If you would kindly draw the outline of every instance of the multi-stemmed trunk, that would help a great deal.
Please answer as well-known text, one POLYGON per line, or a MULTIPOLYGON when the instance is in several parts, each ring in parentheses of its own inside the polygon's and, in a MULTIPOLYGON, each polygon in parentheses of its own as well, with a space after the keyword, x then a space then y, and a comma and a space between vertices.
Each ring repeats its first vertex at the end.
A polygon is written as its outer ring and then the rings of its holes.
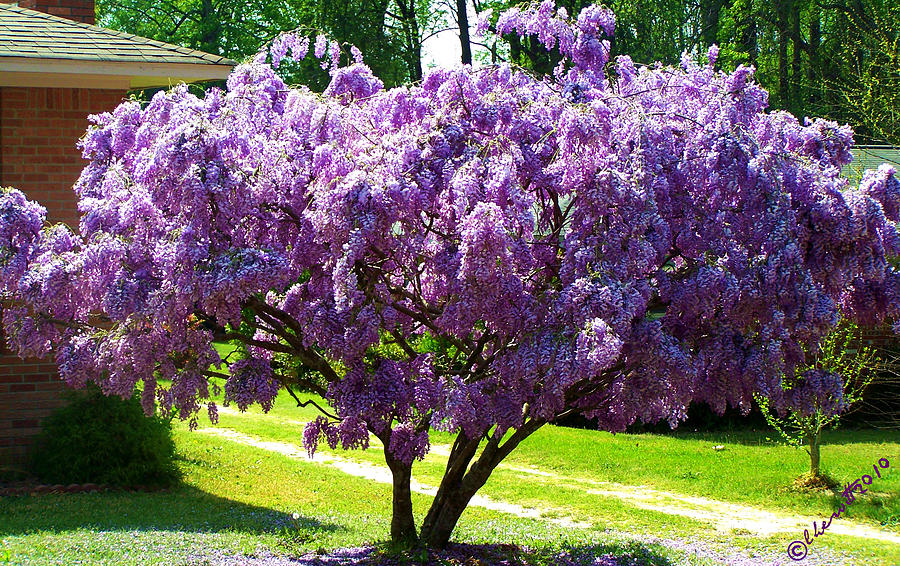
POLYGON ((544 420, 531 420, 513 432, 504 443, 502 431, 495 431, 487 440, 479 456, 475 457, 481 443, 479 438, 470 439, 463 432, 458 435, 451 450, 443 478, 422 525, 421 532, 417 535, 412 511, 410 481, 411 477, 411 466, 395 460, 386 449, 385 453, 387 462, 393 476, 393 515, 391 523, 391 541, 400 546, 412 546, 417 542, 425 546, 441 548, 446 546, 462 514, 475 494, 486 482, 495 468, 517 445, 544 424, 544 420))
POLYGON ((439 548, 446 545, 460 517, 474 494, 486 481, 495 466, 489 467, 482 462, 484 454, 469 470, 469 465, 479 446, 479 439, 469 439, 460 432, 451 450, 444 476, 423 523, 421 536, 424 544, 439 548))

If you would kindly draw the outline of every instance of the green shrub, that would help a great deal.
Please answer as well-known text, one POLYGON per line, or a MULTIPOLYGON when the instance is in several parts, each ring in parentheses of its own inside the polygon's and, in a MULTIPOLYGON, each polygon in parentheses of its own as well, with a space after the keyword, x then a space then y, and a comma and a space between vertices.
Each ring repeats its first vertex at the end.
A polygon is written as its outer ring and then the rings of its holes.
POLYGON ((180 472, 175 463, 175 449, 171 432, 171 419, 145 416, 137 395, 128 400, 102 394, 98 388, 74 396, 71 404, 59 409, 44 422, 41 434, 37 439, 31 462, 32 472, 43 481, 56 484, 93 483, 121 486, 143 486, 166 487, 180 480, 180 472))

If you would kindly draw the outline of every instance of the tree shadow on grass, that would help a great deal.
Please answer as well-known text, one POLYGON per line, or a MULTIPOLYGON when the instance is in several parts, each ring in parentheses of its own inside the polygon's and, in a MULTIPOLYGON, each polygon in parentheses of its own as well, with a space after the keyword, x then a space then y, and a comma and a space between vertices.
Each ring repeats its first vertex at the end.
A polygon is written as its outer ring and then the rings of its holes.
MULTIPOLYGON (((782 440, 777 431, 766 428, 759 428, 754 430, 747 429, 726 431, 702 432, 694 432, 684 429, 678 429, 664 433, 653 433, 675 440, 694 442, 700 441, 721 444, 733 444, 749 446, 788 446, 782 440)), ((896 435, 895 431, 866 428, 856 428, 842 427, 836 430, 827 430, 822 433, 822 446, 824 450, 829 445, 881 444, 887 442, 896 442, 896 435)), ((878 458, 889 456, 885 454, 872 454, 876 462, 878 458)))
POLYGON ((322 522, 302 515, 295 519, 288 513, 243 503, 213 495, 190 486, 182 485, 169 490, 152 492, 113 491, 97 493, 30 495, 0 498, 0 537, 40 532, 60 533, 83 528, 106 531, 176 531, 201 533, 234 532, 253 534, 280 532, 285 529, 300 530, 311 534, 347 530, 343 525, 322 522))

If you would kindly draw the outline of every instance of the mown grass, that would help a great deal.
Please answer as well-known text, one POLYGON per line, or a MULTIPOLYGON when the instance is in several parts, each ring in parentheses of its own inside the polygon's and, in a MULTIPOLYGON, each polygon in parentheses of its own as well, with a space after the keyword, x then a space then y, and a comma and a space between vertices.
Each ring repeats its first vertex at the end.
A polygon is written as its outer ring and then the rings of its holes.
MULTIPOLYGON (((802 530, 760 539, 747 533, 716 534, 703 522, 676 515, 638 508, 617 498, 585 494, 592 482, 612 482, 742 504, 778 512, 801 514, 826 519, 837 506, 838 497, 828 492, 800 492, 792 488, 793 479, 805 471, 808 463, 805 451, 768 440, 766 432, 642 434, 610 434, 597 431, 546 426, 522 444, 494 474, 481 493, 497 499, 549 510, 549 515, 571 517, 616 530, 653 533, 659 536, 698 536, 731 544, 749 551, 783 549, 791 540, 803 538, 802 530), (549 478, 517 471, 508 467, 535 467, 562 477, 549 478), (725 445, 725 450, 713 450, 716 445, 725 445)), ((892 465, 873 481, 869 493, 847 508, 841 519, 900 533, 896 517, 900 517, 900 442, 891 432, 838 430, 826 433, 823 457, 826 471, 845 484, 870 472, 879 458, 888 458, 892 465)), ((300 444, 304 422, 318 416, 314 408, 297 408, 293 400, 280 398, 269 415, 254 409, 242 415, 222 414, 220 425, 262 438, 300 444)), ((826 548, 885 564, 900 564, 900 545, 869 539, 830 534, 816 540, 810 549, 826 548)), ((423 483, 436 486, 444 470, 445 458, 432 454, 414 468, 414 476, 423 483)), ((334 451, 344 457, 375 464, 384 463, 379 447, 364 451, 334 451)), ((451 436, 437 432, 434 443, 450 444, 451 436)))
MULTIPOLYGON (((661 490, 756 506, 766 509, 814 515, 831 515, 839 502, 832 492, 800 492, 793 488, 793 480, 809 469, 805 450, 769 440, 773 433, 747 431, 722 433, 618 434, 548 425, 520 445, 506 460, 506 464, 524 467, 531 466, 572 478, 645 486, 661 490), (713 447, 720 445, 726 448, 717 452, 713 447)), ((890 431, 858 430, 837 430, 825 432, 822 459, 824 471, 845 485, 867 473, 874 478, 869 493, 848 507, 842 517, 890 529, 900 534, 900 522, 890 519, 900 517, 900 436, 890 431), (885 457, 892 466, 880 470, 882 478, 875 478, 872 466, 885 457)), ((221 414, 220 425, 268 439, 300 443, 304 423, 319 415, 314 407, 298 408, 288 395, 280 395, 271 411, 265 415, 256 407, 242 415, 221 414)), ((379 450, 347 452, 346 456, 379 463, 383 460, 379 450)), ((432 443, 450 445, 451 435, 438 432, 432 435, 432 443)))
MULTIPOLYGON (((0 558, 7 549, 14 564, 191 564, 200 553, 216 552, 252 554, 267 550, 292 555, 384 541, 389 531, 390 486, 349 476, 328 466, 305 462, 201 433, 191 433, 182 422, 175 432, 185 484, 167 493, 109 493, 6 498, 0 500, 0 558)), ((829 516, 837 501, 834 495, 792 491, 792 480, 807 469, 805 452, 767 440, 768 432, 715 433, 621 434, 547 426, 522 444, 494 474, 481 493, 493 498, 543 510, 547 517, 569 517, 592 524, 589 529, 570 529, 470 506, 455 533, 456 540, 475 543, 511 543, 546 549, 569 545, 593 548, 602 541, 604 551, 652 556, 645 564, 685 563, 681 553, 657 545, 629 542, 615 533, 626 532, 707 542, 783 558, 787 542, 803 537, 801 532, 762 538, 743 532, 717 533, 702 521, 640 508, 616 498, 584 493, 589 482, 612 482, 821 517, 829 516), (535 467, 560 477, 526 474, 514 467, 535 467)), ((870 494, 857 500, 841 518, 900 533, 900 438, 895 434, 869 431, 837 431, 826 434, 823 461, 825 470, 844 484, 866 474, 879 458, 888 458, 892 464, 872 486, 870 494)), ((266 439, 301 444, 303 424, 319 415, 314 407, 299 408, 289 395, 281 394, 268 415, 255 408, 241 416, 222 412, 219 425, 266 439)), ((853 553, 856 564, 900 564, 900 545, 828 533, 810 546, 811 557, 822 551, 853 553)), ((413 468, 417 481, 435 486, 444 470, 444 459, 434 452, 413 468)), ((336 452, 345 458, 382 465, 384 457, 376 446, 368 451, 336 452)), ((420 521, 431 498, 414 494, 414 507, 420 521)), ((435 432, 432 443, 449 445, 453 437, 435 432)), ((707 564, 703 559, 690 558, 690 564, 707 564)))
MULTIPOLYGON (((389 486, 351 477, 331 468, 298 460, 181 429, 175 432, 186 484, 168 492, 144 493, 115 492, 87 494, 8 497, 0 500, 0 549, 8 551, 11 564, 166 564, 196 564, 206 555, 218 553, 251 555, 267 552, 293 556, 335 548, 377 543, 385 539, 389 524, 389 486)), ((557 528, 537 520, 525 520, 477 508, 468 510, 458 529, 457 540, 473 543, 512 543, 543 550, 571 546, 654 558, 646 564, 670 564, 684 560, 684 554, 657 545, 636 543, 592 530, 579 531, 557 528)), ((419 520, 427 507, 428 498, 416 495, 413 500, 419 520)), ((691 559, 690 564, 707 565, 708 561, 691 559)))
MULTIPOLYGON (((737 433, 707 434, 678 433, 671 435, 647 434, 612 434, 558 427, 549 427, 539 431, 510 456, 512 462, 535 463, 552 470, 633 485, 647 485, 658 489, 769 508, 811 514, 830 514, 836 507, 836 499, 832 493, 801 493, 792 488, 793 479, 808 470, 808 457, 804 450, 765 440, 766 433, 748 431, 737 433), (713 450, 718 444, 726 447, 721 451, 713 450)), ((900 437, 888 432, 839 430, 826 433, 822 459, 825 471, 844 485, 866 474, 873 474, 872 466, 882 457, 896 463, 874 479, 869 496, 857 500, 842 517, 878 524, 900 513, 900 437)))

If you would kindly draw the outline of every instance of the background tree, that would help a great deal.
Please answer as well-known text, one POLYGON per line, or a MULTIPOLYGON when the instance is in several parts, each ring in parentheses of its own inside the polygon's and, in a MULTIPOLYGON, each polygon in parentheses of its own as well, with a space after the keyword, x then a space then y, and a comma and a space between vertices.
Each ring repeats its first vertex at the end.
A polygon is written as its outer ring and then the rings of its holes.
POLYGON ((422 50, 425 40, 439 32, 446 29, 447 11, 440 3, 429 0, 391 0, 388 12, 391 22, 390 27, 399 38, 402 44, 402 56, 407 66, 409 79, 416 82, 423 77, 422 60, 422 50))
POLYGON ((439 0, 438 4, 444 7, 448 16, 447 23, 452 25, 451 29, 455 29, 458 33, 462 64, 473 64, 473 46, 471 34, 470 9, 474 9, 476 14, 482 10, 481 3, 476 0, 439 0))
MULTIPOLYGON (((788 0, 781 2, 765 2, 758 0, 611 0, 606 3, 617 16, 617 32, 611 43, 612 58, 625 53, 641 64, 677 64, 685 51, 699 57, 714 42, 722 48, 718 64, 731 71, 741 64, 755 65, 757 78, 769 93, 771 108, 787 110, 799 116, 822 116, 853 125, 860 142, 899 143, 897 114, 900 77, 900 5, 889 0, 788 0)), ((548 53, 537 40, 507 35, 508 51, 500 50, 509 60, 541 74, 549 74, 559 59, 559 54, 552 50, 548 53)), ((478 12, 491 7, 497 13, 520 3, 508 0, 475 3, 478 12)), ((592 3, 586 0, 567 0, 557 3, 573 14, 592 3)))
MULTIPOLYGON (((697 0, 612 0, 603 3, 613 11, 616 17, 616 34, 610 39, 611 59, 619 55, 627 54, 636 62, 649 65, 658 61, 667 64, 677 64, 685 51, 697 54, 706 48, 704 38, 712 38, 711 44, 715 42, 717 18, 710 24, 697 0), (706 31, 704 21, 712 26, 706 31)), ((507 44, 502 53, 511 61, 540 74, 549 74, 561 58, 558 50, 548 50, 534 37, 520 37, 514 33, 503 36, 507 44)), ((490 8, 494 13, 493 22, 502 11, 524 4, 513 0, 488 0, 475 3, 476 12, 482 12, 490 8)), ((565 8, 569 14, 576 14, 586 7, 596 3, 589 0, 562 0, 555 5, 565 8)), ((722 1, 711 2, 718 6, 722 1)))
MULTIPOLYGON (((759 397, 758 402, 768 423, 790 444, 805 446, 810 458, 810 466, 807 484, 817 486, 830 481, 821 473, 820 458, 821 435, 824 430, 838 425, 842 415, 854 409, 863 398, 863 394, 876 377, 880 368, 880 360, 871 347, 862 346, 862 335, 858 325, 845 321, 833 329, 817 346, 814 351, 806 351, 807 363, 796 368, 797 373, 808 376, 798 380, 793 387, 807 387, 809 379, 819 379, 825 372, 839 375, 843 383, 843 398, 821 399, 807 397, 807 403, 797 403, 783 416, 772 410, 765 398, 759 397)), ((787 391, 789 396, 804 394, 798 390, 787 391)))
POLYGON ((242 60, 257 51, 262 44, 281 32, 312 23, 314 16, 312 4, 303 0, 290 0, 283 2, 216 0, 164 0, 156 3, 143 0, 127 0, 121 1, 97 0, 96 5, 98 25, 177 44, 238 60, 242 60))
MULTIPOLYGON (((853 125, 859 141, 900 144, 897 113, 900 81, 900 6, 891 0, 787 0, 779 3, 756 0, 611 0, 607 4, 617 16, 618 32, 611 41, 612 59, 624 53, 641 63, 677 64, 685 51, 700 57, 713 42, 722 46, 719 62, 725 70, 733 70, 741 63, 757 67, 757 78, 770 94, 770 105, 802 116, 822 116, 853 125)), ((358 46, 367 56, 367 62, 388 87, 422 78, 422 45, 425 40, 449 26, 459 31, 463 63, 472 62, 472 46, 479 43, 469 35, 468 8, 478 13, 491 8, 495 15, 520 3, 512 0, 338 0, 271 2, 223 0, 127 0, 120 2, 97 0, 98 23, 105 26, 243 60, 280 32, 303 27, 317 29, 340 41, 358 46)), ((556 50, 547 51, 536 39, 508 33, 501 44, 491 43, 486 59, 495 62, 502 58, 542 74, 549 74, 562 56, 556 50)), ((314 63, 301 63, 282 70, 290 80, 323 90, 329 81, 314 63)), ((590 0, 564 0, 558 3, 573 15, 591 4, 590 0)))
POLYGON ((838 60, 842 71, 839 76, 828 77, 828 87, 840 93, 840 98, 833 104, 845 113, 844 119, 859 126, 861 133, 874 140, 882 140, 900 146, 900 4, 888 1, 830 3, 839 14, 841 22, 847 24, 838 60))
POLYGON ((723 5, 717 39, 723 48, 723 62, 756 64, 761 83, 772 93, 772 107, 788 110, 798 115, 821 115, 852 124, 860 141, 899 143, 895 113, 899 62, 900 6, 895 2, 880 0, 838 0, 831 2, 816 0, 793 0, 775 3, 752 0, 734 0, 723 5))
MULTIPOLYGON (((421 40, 410 43, 402 25, 398 28, 388 11, 394 0, 315 0, 290 0, 283 2, 228 0, 127 0, 121 1, 99 0, 96 5, 98 25, 197 49, 242 61, 252 55, 282 32, 303 28, 316 30, 343 43, 354 45, 366 53, 368 63, 388 85, 393 86, 411 79, 421 78, 421 40)), ((322 91, 328 83, 328 75, 313 62, 301 62, 283 69, 289 81, 305 84, 322 91)), ((426 10, 420 1, 413 16, 420 18, 426 10)))
POLYGON ((209 384, 223 379, 225 400, 244 411, 252 402, 268 409, 282 386, 301 399, 297 387, 318 393, 331 404, 303 433, 310 452, 319 442, 365 449, 372 434, 380 440, 393 478, 391 537, 398 542, 444 546, 468 503, 506 456, 543 424, 570 414, 584 414, 605 430, 620 431, 637 420, 678 422, 692 400, 749 410, 755 394, 766 395, 775 407, 841 397, 842 383, 832 374, 796 376, 795 368, 807 362, 804 345, 816 344, 836 323, 839 312, 862 325, 880 323, 900 310, 900 274, 885 258, 900 252, 900 183, 887 166, 852 188, 838 171, 850 158, 851 129, 821 119, 804 126, 787 113, 765 113, 767 96, 744 66, 729 74, 715 71, 716 50, 708 52, 709 64, 638 69, 628 57, 618 58, 613 82, 605 74, 615 17, 605 8, 588 7, 572 22, 547 3, 497 18, 497 33, 533 34, 566 59, 561 72, 542 80, 507 65, 433 70, 418 84, 387 90, 362 62, 342 67, 336 42, 285 35, 272 45, 272 56, 324 57, 332 80, 322 94, 287 86, 269 66, 256 62, 236 68, 224 92, 213 88, 200 99, 183 86, 155 95, 146 107, 132 100, 97 118, 82 143, 89 161, 76 186, 83 214, 77 235, 63 225, 44 227, 45 210, 14 189, 0 193, 0 291, 10 306, 2 312, 5 335, 20 356, 55 354, 62 377, 73 387, 96 381, 107 394, 131 395, 140 380, 147 412, 159 405, 194 423, 202 407, 216 420, 209 384), (419 530, 413 519, 410 488, 413 463, 425 456, 433 428, 455 435, 444 476, 419 530), (213 345, 218 339, 244 343, 248 357, 223 362, 213 345), (288 356, 312 372, 290 372, 277 356, 288 356))

